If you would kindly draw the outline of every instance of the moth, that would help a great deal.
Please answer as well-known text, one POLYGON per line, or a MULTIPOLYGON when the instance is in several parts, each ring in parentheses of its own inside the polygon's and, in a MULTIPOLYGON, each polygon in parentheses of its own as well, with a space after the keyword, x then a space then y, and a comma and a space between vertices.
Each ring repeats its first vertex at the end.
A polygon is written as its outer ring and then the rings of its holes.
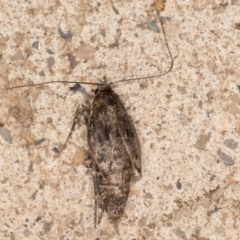
MULTIPOLYGON (((81 84, 97 85, 99 87, 95 90, 95 94, 90 109, 85 108, 83 113, 87 128, 88 145, 91 159, 90 164, 92 172, 95 200, 94 226, 100 223, 103 212, 107 212, 110 219, 115 222, 121 218, 123 214, 130 190, 130 182, 133 175, 134 169, 141 175, 141 149, 137 133, 130 116, 128 114, 121 99, 113 90, 112 86, 116 83, 154 78, 159 77, 168 73, 172 70, 174 60, 172 56, 162 27, 164 37, 169 55, 171 59, 171 64, 169 68, 166 72, 154 76, 128 79, 121 80, 116 82, 104 83, 100 84, 89 82, 79 82, 74 86, 69 89, 82 91, 81 84)), ((74 82, 56 81, 50 82, 7 88, 4 90, 23 87, 27 87, 53 83, 72 83, 74 82)), ((75 120, 71 130, 66 142, 67 142, 75 125, 75 120)), ((78 117, 81 113, 77 110, 74 118, 78 117)))
POLYGON ((130 183, 134 167, 141 175, 141 153, 139 139, 131 119, 118 95, 113 91, 110 85, 105 84, 98 87, 95 92, 95 96, 92 103, 91 112, 85 119, 87 127, 88 137, 88 141, 92 162, 91 162, 93 178, 95 198, 95 225, 100 222, 101 216, 97 216, 97 206, 101 209, 102 212, 106 211, 110 219, 114 221, 119 220, 123 213, 130 190, 130 183))

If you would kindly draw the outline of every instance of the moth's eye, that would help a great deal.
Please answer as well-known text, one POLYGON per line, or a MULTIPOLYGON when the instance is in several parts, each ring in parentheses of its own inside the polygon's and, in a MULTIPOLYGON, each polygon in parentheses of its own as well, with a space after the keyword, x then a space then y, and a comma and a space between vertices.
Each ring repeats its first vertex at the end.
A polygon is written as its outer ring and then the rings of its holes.
POLYGON ((95 91, 95 95, 97 95, 99 91, 98 87, 95 91))

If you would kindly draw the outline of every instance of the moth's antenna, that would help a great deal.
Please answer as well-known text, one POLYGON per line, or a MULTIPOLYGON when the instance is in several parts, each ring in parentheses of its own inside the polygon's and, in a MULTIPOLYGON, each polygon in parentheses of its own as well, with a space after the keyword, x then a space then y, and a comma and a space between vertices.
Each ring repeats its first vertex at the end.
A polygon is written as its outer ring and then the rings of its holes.
POLYGON ((80 82, 66 81, 51 81, 47 82, 35 84, 23 85, 21 85, 13 87, 5 88, 1 90, 7 90, 19 88, 29 87, 36 86, 44 85, 54 83, 67 83, 67 84, 71 83, 69 84, 74 83, 84 84, 93 85, 102 85, 102 83, 85 82, 80 82))
POLYGON ((171 63, 169 69, 165 72, 157 75, 142 77, 133 78, 120 80, 112 82, 109 84, 111 85, 122 82, 132 81, 139 80, 150 79, 159 77, 167 74, 172 70, 174 61, 176 58, 175 56, 174 59, 171 52, 167 41, 165 32, 163 26, 162 20, 161 20, 159 11, 163 11, 164 9, 164 4, 162 10, 159 9, 160 6, 155 4, 159 3, 158 2, 157 0, 153 5, 157 12, 157 14, 161 27, 164 39, 167 49, 168 52, 171 60, 171 63))
MULTIPOLYGON (((173 58, 167 41, 165 32, 164 30, 162 21, 160 17, 160 12, 162 12, 163 11, 165 7, 163 1, 161 0, 156 0, 152 6, 154 7, 157 12, 158 19, 160 23, 164 39, 171 61, 171 63, 169 69, 165 72, 157 75, 141 77, 125 79, 120 80, 112 82, 109 83, 109 86, 113 85, 117 83, 124 82, 139 80, 150 79, 159 77, 167 74, 172 70, 174 61, 177 56, 173 58)), ((50 81, 42 83, 25 85, 21 85, 13 87, 10 87, 2 89, 0 90, 8 90, 26 87, 39 86, 54 83, 64 83, 68 84, 70 83, 91 85, 95 85, 99 86, 107 84, 106 83, 106 77, 104 77, 104 83, 83 82, 63 81, 50 81)))

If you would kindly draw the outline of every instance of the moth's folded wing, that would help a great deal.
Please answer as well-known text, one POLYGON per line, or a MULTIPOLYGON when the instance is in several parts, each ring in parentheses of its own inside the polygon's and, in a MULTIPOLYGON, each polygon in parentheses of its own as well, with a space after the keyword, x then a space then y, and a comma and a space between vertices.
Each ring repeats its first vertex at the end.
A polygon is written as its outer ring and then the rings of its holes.
POLYGON ((116 124, 107 111, 103 113, 105 114, 101 114, 97 117, 91 119, 90 128, 91 126, 91 133, 89 136, 89 144, 93 158, 97 165, 100 171, 103 175, 105 178, 108 173, 113 157, 114 151, 114 147, 116 144, 116 124))
POLYGON ((134 126, 131 119, 123 105, 120 99, 118 98, 119 104, 118 102, 116 111, 117 119, 117 123, 118 129, 123 139, 127 151, 132 163, 140 174, 141 172, 141 150, 139 140, 134 126))

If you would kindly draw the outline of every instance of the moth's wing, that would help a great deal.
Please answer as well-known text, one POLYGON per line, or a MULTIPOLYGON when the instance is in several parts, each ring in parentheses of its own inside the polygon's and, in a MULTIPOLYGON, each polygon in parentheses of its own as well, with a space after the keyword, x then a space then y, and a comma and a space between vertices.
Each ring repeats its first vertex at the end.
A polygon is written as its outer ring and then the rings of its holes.
POLYGON ((100 172, 101 172, 102 176, 106 178, 108 174, 109 168, 110 170, 110 165, 113 159, 115 144, 116 146, 116 117, 113 117, 109 111, 108 112, 107 106, 98 106, 97 110, 93 109, 92 116, 90 120, 88 139, 90 150, 92 154, 93 158, 97 165, 100 172))
POLYGON ((100 196, 99 181, 99 180, 101 177, 100 173, 97 168, 98 168, 95 162, 96 161, 93 161, 92 172, 93 177, 94 191, 95 204, 94 209, 94 224, 95 228, 101 221, 102 216, 104 211, 105 211, 105 207, 102 200, 100 196))
POLYGON ((109 216, 115 219, 119 219, 124 209, 129 192, 129 183, 131 178, 132 170, 131 168, 133 164, 141 173, 140 148, 136 132, 131 121, 118 96, 110 89, 98 93, 93 101, 92 108, 92 112, 88 128, 88 140, 90 149, 93 159, 93 166, 95 166, 94 186, 96 199, 97 199, 95 207, 95 224, 101 215, 97 215, 97 209, 108 212, 109 216))
POLYGON ((122 137, 128 154, 131 160, 132 164, 137 170, 141 175, 141 150, 138 136, 134 126, 131 119, 126 110, 120 98, 117 95, 118 103, 116 106, 117 123, 118 129, 122 137))
POLYGON ((108 152, 112 149, 111 144, 108 140, 110 132, 109 131, 109 122, 106 120, 109 119, 106 114, 99 114, 99 111, 95 112, 97 110, 93 108, 92 113, 90 118, 84 118, 87 120, 86 123, 88 126, 88 142, 90 150, 91 157, 91 161, 94 189, 95 206, 94 209, 94 224, 95 228, 101 221, 102 216, 104 211, 106 211, 106 207, 103 202, 102 193, 100 188, 102 183, 107 177, 107 172, 108 166, 104 164, 105 167, 103 169, 102 165, 104 162, 109 163, 109 157, 112 153, 108 152))

